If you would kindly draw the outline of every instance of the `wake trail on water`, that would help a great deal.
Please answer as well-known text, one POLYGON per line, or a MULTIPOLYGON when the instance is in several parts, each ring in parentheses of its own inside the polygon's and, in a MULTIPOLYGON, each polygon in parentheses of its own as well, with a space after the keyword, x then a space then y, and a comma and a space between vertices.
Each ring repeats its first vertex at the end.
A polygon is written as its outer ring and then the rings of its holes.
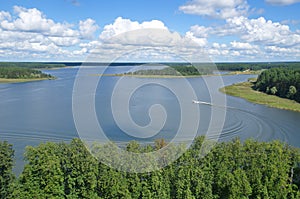
MULTIPOLYGON (((228 127, 228 123, 225 122, 225 125, 219 138, 221 139, 230 139, 244 135, 247 130, 247 127, 250 127, 248 123, 255 125, 255 129, 251 125, 251 130, 252 138, 259 140, 269 141, 278 139, 285 142, 289 141, 289 136, 284 128, 276 123, 269 117, 264 116, 251 111, 236 107, 230 106, 225 106, 214 104, 208 102, 196 101, 198 105, 205 106, 210 106, 213 108, 217 108, 221 109, 225 111, 229 114, 233 114, 231 118, 234 118, 234 120, 228 127), (240 115, 237 113, 239 111, 240 115), (245 116, 245 120, 243 119, 245 116)), ((217 132, 211 134, 211 138, 216 138, 217 132)), ((246 135, 247 138, 251 137, 246 135)))

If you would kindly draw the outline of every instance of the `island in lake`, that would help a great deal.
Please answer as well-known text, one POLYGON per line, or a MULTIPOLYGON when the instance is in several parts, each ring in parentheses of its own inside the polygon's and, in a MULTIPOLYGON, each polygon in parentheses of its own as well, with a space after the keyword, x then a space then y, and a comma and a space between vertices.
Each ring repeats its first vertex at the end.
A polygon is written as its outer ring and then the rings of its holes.
POLYGON ((105 76, 125 76, 144 77, 149 77, 162 78, 175 77, 173 78, 180 77, 200 77, 198 76, 213 74, 213 72, 212 68, 208 65, 199 65, 193 66, 195 65, 178 63, 176 64, 167 64, 165 67, 161 68, 162 66, 160 65, 156 66, 152 66, 152 68, 142 69, 134 71, 132 71, 120 74, 105 74, 105 76))

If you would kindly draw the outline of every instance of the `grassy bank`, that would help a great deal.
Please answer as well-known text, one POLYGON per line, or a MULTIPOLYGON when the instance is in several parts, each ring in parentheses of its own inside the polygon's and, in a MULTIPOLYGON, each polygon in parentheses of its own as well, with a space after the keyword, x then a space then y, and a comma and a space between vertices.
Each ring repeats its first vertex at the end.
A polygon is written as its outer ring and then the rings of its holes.
POLYGON ((252 88, 253 84, 252 82, 244 82, 242 83, 234 84, 220 89, 220 91, 229 95, 230 95, 243 98, 249 101, 254 103, 266 105, 270 107, 282 109, 295 111, 300 112, 300 103, 295 102, 295 101, 278 97, 273 95, 269 95, 255 90, 252 88))
POLYGON ((38 81, 47 80, 56 79, 54 78, 38 78, 22 79, 12 79, 0 78, 0 83, 18 83, 27 82, 38 81))

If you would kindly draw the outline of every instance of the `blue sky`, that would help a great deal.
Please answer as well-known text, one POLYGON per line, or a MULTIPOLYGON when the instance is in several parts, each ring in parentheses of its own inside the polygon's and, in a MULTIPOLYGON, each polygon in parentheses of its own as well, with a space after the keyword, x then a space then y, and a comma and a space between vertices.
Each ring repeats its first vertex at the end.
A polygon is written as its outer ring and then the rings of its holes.
MULTIPOLYGON (((44 1, 28 0, 24 1, 10 0, 0 0, 0 61, 83 61, 97 49, 101 49, 101 54, 110 54, 120 50, 112 45, 103 47, 112 37, 132 31, 150 28, 167 30, 166 40, 170 39, 179 43, 188 39, 193 40, 198 46, 201 52, 205 51, 212 60, 217 62, 228 61, 300 61, 300 0, 255 0, 251 1, 241 0, 158 0, 146 1, 130 0, 126 1, 122 0, 99 1, 95 0, 60 0, 44 1)), ((135 33, 135 45, 154 45, 143 36, 135 33)), ((189 53, 189 47, 185 46, 186 52, 181 53, 189 53)), ((127 42, 122 38, 123 44, 127 42)))

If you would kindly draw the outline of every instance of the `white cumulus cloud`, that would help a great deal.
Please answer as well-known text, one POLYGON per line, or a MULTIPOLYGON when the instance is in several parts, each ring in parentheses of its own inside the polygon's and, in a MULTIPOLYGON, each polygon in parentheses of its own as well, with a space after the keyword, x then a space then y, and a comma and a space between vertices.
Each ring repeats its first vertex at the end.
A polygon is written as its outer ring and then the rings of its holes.
POLYGON ((249 19, 245 17, 238 17, 227 20, 228 26, 227 28, 230 30, 234 29, 240 36, 244 41, 249 42, 261 42, 266 45, 292 46, 300 44, 300 35, 290 30, 289 26, 281 24, 277 22, 272 22, 271 20, 267 20, 263 17, 255 19, 249 19))
POLYGON ((208 43, 206 38, 204 37, 195 36, 193 32, 189 31, 188 31, 185 36, 185 37, 190 39, 196 43, 200 46, 203 47, 207 45, 207 43, 208 43))
POLYGON ((79 24, 79 28, 81 36, 86 39, 93 39, 95 33, 99 28, 99 27, 93 19, 92 19, 89 18, 84 21, 80 21, 79 24))
POLYGON ((105 26, 103 31, 100 35, 99 38, 103 40, 108 39, 116 35, 130 31, 141 29, 152 29, 150 28, 159 29, 167 29, 163 22, 157 20, 147 21, 140 23, 136 21, 132 21, 129 19, 123 19, 122 17, 118 17, 114 22, 115 23, 111 24, 105 26))
POLYGON ((72 25, 66 24, 56 23, 51 19, 46 18, 46 16, 44 16, 42 12, 35 8, 28 9, 18 6, 14 6, 14 10, 15 12, 18 16, 15 20, 11 20, 11 18, 6 19, 1 21, 0 26, 3 30, 18 31, 33 32, 37 32, 53 36, 77 36, 78 32, 71 29, 70 26, 72 25))
POLYGON ((246 43, 234 41, 232 42, 230 42, 230 43, 232 47, 232 48, 237 49, 243 50, 256 49, 259 47, 257 46, 255 46, 249 43, 246 43))
POLYGON ((20 6, 14 6, 14 12, 12 13, 0 11, 0 50, 6 52, 5 55, 1 55, 0 57, 6 56, 6 59, 19 57, 21 60, 24 56, 27 59, 41 59, 60 58, 64 60, 69 57, 74 57, 73 48, 77 46, 82 42, 81 40, 91 36, 91 34, 94 34, 94 30, 97 26, 93 20, 89 19, 80 22, 77 30, 73 24, 55 22, 55 21, 45 16, 40 10, 33 8, 28 9, 20 6))
POLYGON ((211 1, 203 0, 192 0, 183 5, 178 8, 185 13, 198 15, 216 18, 225 19, 234 17, 247 15, 249 8, 249 6, 246 0, 209 0, 211 1))

